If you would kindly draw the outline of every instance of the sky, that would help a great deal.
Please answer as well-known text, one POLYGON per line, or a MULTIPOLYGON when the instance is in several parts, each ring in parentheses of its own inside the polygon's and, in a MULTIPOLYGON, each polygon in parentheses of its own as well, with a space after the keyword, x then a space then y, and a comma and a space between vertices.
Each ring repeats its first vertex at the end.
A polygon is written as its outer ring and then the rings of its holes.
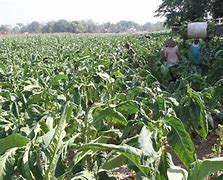
POLYGON ((25 24, 30 23, 33 21, 38 21, 42 23, 54 20, 65 19, 69 21, 78 20, 92 20, 98 23, 103 23, 107 22, 116 23, 121 20, 133 21, 141 25, 147 22, 154 23, 160 21, 164 21, 164 18, 154 18, 154 12, 160 4, 161 4, 162 0, 0 0, 0 24, 5 24, 14 26, 17 23, 21 23, 25 24))

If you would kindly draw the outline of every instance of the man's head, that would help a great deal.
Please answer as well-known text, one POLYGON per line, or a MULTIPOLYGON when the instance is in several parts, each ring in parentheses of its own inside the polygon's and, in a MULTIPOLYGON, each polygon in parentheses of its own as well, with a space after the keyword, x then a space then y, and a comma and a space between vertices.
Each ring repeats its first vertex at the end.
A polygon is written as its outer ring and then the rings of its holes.
POLYGON ((195 39, 194 39, 193 43, 196 44, 197 44, 199 43, 199 39, 197 38, 195 39))
POLYGON ((131 48, 130 47, 130 45, 127 41, 127 43, 125 43, 124 47, 127 49, 131 48))
POLYGON ((176 46, 176 45, 175 41, 171 38, 167 40, 166 39, 165 46, 169 47, 173 47, 176 46))

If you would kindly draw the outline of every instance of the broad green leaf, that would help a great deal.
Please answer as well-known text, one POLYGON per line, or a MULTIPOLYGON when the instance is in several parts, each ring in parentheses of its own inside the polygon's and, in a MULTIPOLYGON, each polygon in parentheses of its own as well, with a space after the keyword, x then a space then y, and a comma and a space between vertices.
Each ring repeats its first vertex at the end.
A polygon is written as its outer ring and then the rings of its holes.
POLYGON ((18 148, 16 147, 14 148, 8 149, 4 154, 0 156, 0 180, 7 179, 11 179, 11 176, 14 172, 14 168, 13 168, 15 161, 14 156, 16 152, 16 151, 18 148))
POLYGON ((13 89, 13 85, 11 83, 5 82, 0 82, 0 87, 4 89, 13 89))
POLYGON ((22 147, 26 145, 29 141, 29 139, 25 137, 20 135, 21 134, 12 134, 4 138, 0 139, 0 155, 4 154, 7 150, 15 147, 22 147))
POLYGON ((118 123, 119 124, 126 126, 127 125, 127 121, 125 117, 119 112, 118 112, 114 109, 110 107, 104 109, 99 112, 98 111, 95 117, 94 115, 94 123, 97 123, 97 121, 104 120, 118 123))
POLYGON ((203 160, 199 160, 193 163, 192 166, 192 167, 189 172, 189 180, 200 180, 204 179, 209 175, 218 171, 223 171, 223 157, 219 157, 217 158, 207 159, 203 160))
POLYGON ((207 114, 205 106, 205 104, 199 93, 192 90, 193 89, 188 89, 189 96, 188 98, 189 104, 188 106, 190 118, 192 123, 195 130, 201 137, 206 138, 206 137, 208 133, 208 129, 207 114))
POLYGON ((28 98, 28 104, 33 104, 39 102, 43 100, 43 93, 36 93, 32 95, 28 98))
POLYGON ((139 111, 139 107, 140 108, 138 103, 135 101, 125 101, 127 102, 123 102, 118 105, 117 106, 116 108, 119 113, 120 111, 123 115, 127 115, 134 114, 139 111))
POLYGON ((135 164, 144 175, 147 176, 150 174, 151 168, 152 167, 147 166, 144 164, 142 164, 142 159, 148 157, 154 159, 157 157, 152 157, 145 152, 145 153, 139 149, 132 147, 128 145, 116 145, 112 144, 94 143, 87 143, 89 144, 85 144, 80 147, 80 150, 88 150, 88 149, 93 151, 94 150, 114 150, 118 152, 119 152, 126 157, 135 164))
POLYGON ((127 99, 131 99, 130 100, 135 99, 136 96, 137 98, 137 96, 145 91, 142 87, 138 86, 133 87, 132 89, 128 90, 127 94, 126 95, 127 99))
POLYGON ((159 173, 158 177, 159 177, 158 179, 162 180, 166 180, 167 178, 167 172, 168 168, 169 168, 174 165, 171 157, 171 154, 166 152, 163 152, 161 155, 159 166, 159 173))
POLYGON ((219 102, 221 102, 223 99, 223 79, 220 79, 220 80, 216 82, 214 86, 207 88, 202 91, 202 94, 204 98, 206 106, 208 106, 208 108, 213 109, 214 109, 218 106, 219 102))
POLYGON ((102 165, 102 168, 105 169, 109 170, 113 169, 117 167, 119 167, 125 164, 126 164, 126 159, 124 155, 120 154, 114 154, 116 155, 108 156, 108 160, 102 165))
POLYGON ((171 132, 168 135, 168 141, 169 145, 173 148, 174 151, 182 162, 183 162, 187 169, 188 167, 189 169, 190 164, 195 161, 195 148, 193 143, 188 132, 186 130, 182 122, 178 119, 174 117, 166 117, 165 119, 164 117, 164 122, 171 126, 172 128, 171 132))
POLYGON ((63 145, 62 141, 66 134, 64 130, 66 126, 66 125, 69 120, 71 116, 72 110, 72 105, 68 102, 64 108, 61 118, 55 130, 55 132, 46 150, 47 150, 48 153, 47 156, 49 160, 48 163, 48 165, 44 179, 53 179, 54 177, 56 166, 58 160, 62 151, 62 145, 63 145))

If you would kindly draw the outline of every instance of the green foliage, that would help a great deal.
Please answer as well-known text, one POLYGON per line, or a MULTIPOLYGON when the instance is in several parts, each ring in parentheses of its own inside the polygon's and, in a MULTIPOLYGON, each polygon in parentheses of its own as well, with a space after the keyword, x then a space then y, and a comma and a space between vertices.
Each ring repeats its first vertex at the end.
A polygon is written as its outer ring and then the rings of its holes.
POLYGON ((0 180, 7 179, 9 179, 14 172, 14 168, 15 158, 14 158, 16 151, 18 148, 16 147, 14 148, 8 149, 4 154, 0 156, 0 180))
POLYGON ((0 144, 1 148, 0 151, 0 155, 2 155, 8 150, 12 148, 19 147, 23 147, 29 142, 29 138, 28 140, 27 138, 22 136, 19 134, 13 134, 11 135, 10 135, 7 137, 0 139, 0 144))
POLYGON ((62 141, 65 136, 66 135, 64 131, 66 124, 69 120, 72 112, 72 107, 68 102, 64 108, 63 113, 59 122, 51 140, 49 144, 46 149, 47 152, 48 162, 49 160, 48 164, 44 178, 46 179, 50 179, 54 177, 56 166, 61 153, 62 141))
POLYGON ((219 158, 205 159, 207 160, 198 161, 194 162, 190 171, 189 172, 189 179, 194 180, 199 179, 203 179, 209 175, 218 171, 222 171, 223 169, 223 160, 222 156, 221 158, 217 157, 219 158))
POLYGON ((172 117, 167 117, 169 118, 165 118, 165 122, 172 127, 172 130, 170 134, 168 134, 168 141, 169 145, 173 148, 174 151, 182 162, 183 162, 186 168, 189 168, 190 164, 194 162, 195 160, 195 148, 189 134, 188 133, 185 129, 183 124, 179 119, 172 117))
MULTIPOLYGON (((214 111, 222 112, 222 78, 219 74, 217 69, 221 67, 221 45, 216 39, 209 43, 212 50, 205 53, 205 64, 209 70, 201 71, 187 60, 186 51, 182 56, 182 61, 177 68, 172 69, 164 65, 161 59, 159 49, 169 34, 133 35, 92 35, 84 36, 80 35, 44 36, 21 38, 9 38, 1 39, 0 62, 0 147, 2 179, 22 178, 27 179, 70 179, 91 178, 98 179, 103 178, 114 179, 112 175, 112 169, 125 165, 136 172, 138 178, 159 179, 163 180, 180 173, 180 176, 186 176, 183 170, 173 166, 170 153, 166 152, 168 145, 178 156, 189 172, 191 163, 196 162, 194 146, 190 137, 192 132, 204 138, 208 135, 208 116, 214 111), (130 62, 126 50, 123 46, 127 41, 135 51, 134 63, 130 62), (169 82, 168 74, 171 69, 177 80, 169 82), (218 72, 216 76, 211 72, 218 72)), ((179 48, 183 46, 179 42, 179 48)))
POLYGON ((212 1, 204 0, 198 1, 190 0, 186 1, 176 0, 170 1, 172 0, 163 0, 161 4, 156 11, 156 16, 165 16, 166 20, 165 24, 170 27, 173 26, 179 25, 183 25, 185 23, 193 21, 200 21, 207 17, 208 12, 209 12, 215 16, 213 17, 217 17, 216 15, 217 13, 219 17, 221 14, 219 10, 222 4, 217 1, 212 1), (220 7, 216 6, 220 5, 220 7), (214 8, 218 7, 217 8, 217 9, 214 8))

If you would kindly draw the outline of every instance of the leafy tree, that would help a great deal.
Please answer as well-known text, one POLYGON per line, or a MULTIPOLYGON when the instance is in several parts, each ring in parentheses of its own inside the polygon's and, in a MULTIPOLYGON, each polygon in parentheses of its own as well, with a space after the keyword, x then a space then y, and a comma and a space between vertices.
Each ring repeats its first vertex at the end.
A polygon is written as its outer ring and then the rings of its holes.
POLYGON ((184 7, 184 13, 185 19, 187 19, 189 21, 196 21, 198 19, 202 19, 207 16, 208 10, 209 12, 209 7, 210 7, 209 5, 210 1, 208 0, 198 0, 200 1, 192 0, 186 0, 188 1, 183 1, 185 2, 184 7))
POLYGON ((63 20, 60 20, 54 23, 53 28, 53 32, 69 32, 70 28, 70 24, 67 20, 61 19, 63 20))
POLYGON ((180 23, 185 20, 184 19, 183 13, 184 15, 183 1, 181 0, 163 0, 162 4, 161 4, 155 12, 157 17, 166 17, 166 20, 165 25, 170 26, 176 24, 182 24, 180 23))
POLYGON ((55 23, 56 22, 52 21, 47 23, 42 27, 42 32, 45 33, 52 33, 53 31, 53 27, 55 23))
POLYGON ((83 32, 84 26, 83 28, 83 24, 79 21, 72 21, 71 23, 74 28, 74 33, 79 33, 83 32))
POLYGON ((138 26, 140 25, 132 21, 126 21, 122 20, 124 21, 119 21, 116 25, 116 32, 125 32, 130 30, 131 29, 139 29, 140 26, 138 26))
POLYGON ((154 24, 148 22, 143 25, 140 25, 132 21, 119 21, 119 22, 114 24, 114 23, 107 22, 102 24, 98 24, 91 20, 83 21, 85 20, 79 21, 68 21, 63 19, 61 20, 55 21, 51 21, 46 23, 42 23, 35 21, 34 21, 29 24, 25 25, 21 23, 17 23, 15 27, 11 27, 7 25, 4 25, 0 26, 0 31, 3 33, 8 32, 19 33, 23 33, 27 32, 32 33, 55 33, 60 32, 81 33, 118 33, 122 32, 141 31, 147 31, 151 32, 154 31, 163 30, 164 29, 163 24, 163 22, 158 22, 154 24))
POLYGON ((158 16, 161 17, 165 16, 166 18, 166 20, 165 25, 169 26, 176 25, 181 25, 183 22, 194 21, 197 19, 199 19, 204 18, 209 10, 210 5, 208 0, 202 0, 198 1, 192 0, 163 0, 162 4, 161 4, 155 12, 157 17, 158 16))
POLYGON ((34 21, 27 26, 27 31, 31 33, 40 33, 41 31, 41 24, 39 22, 35 21, 34 21))
POLYGON ((142 26, 143 31, 144 30, 149 30, 149 32, 152 28, 152 23, 148 22, 146 23, 142 26))
POLYGON ((0 32, 5 33, 7 33, 11 31, 11 26, 7 25, 1 25, 0 28, 0 32))
POLYGON ((221 0, 213 0, 212 9, 211 10, 214 18, 223 17, 223 1, 221 0))

